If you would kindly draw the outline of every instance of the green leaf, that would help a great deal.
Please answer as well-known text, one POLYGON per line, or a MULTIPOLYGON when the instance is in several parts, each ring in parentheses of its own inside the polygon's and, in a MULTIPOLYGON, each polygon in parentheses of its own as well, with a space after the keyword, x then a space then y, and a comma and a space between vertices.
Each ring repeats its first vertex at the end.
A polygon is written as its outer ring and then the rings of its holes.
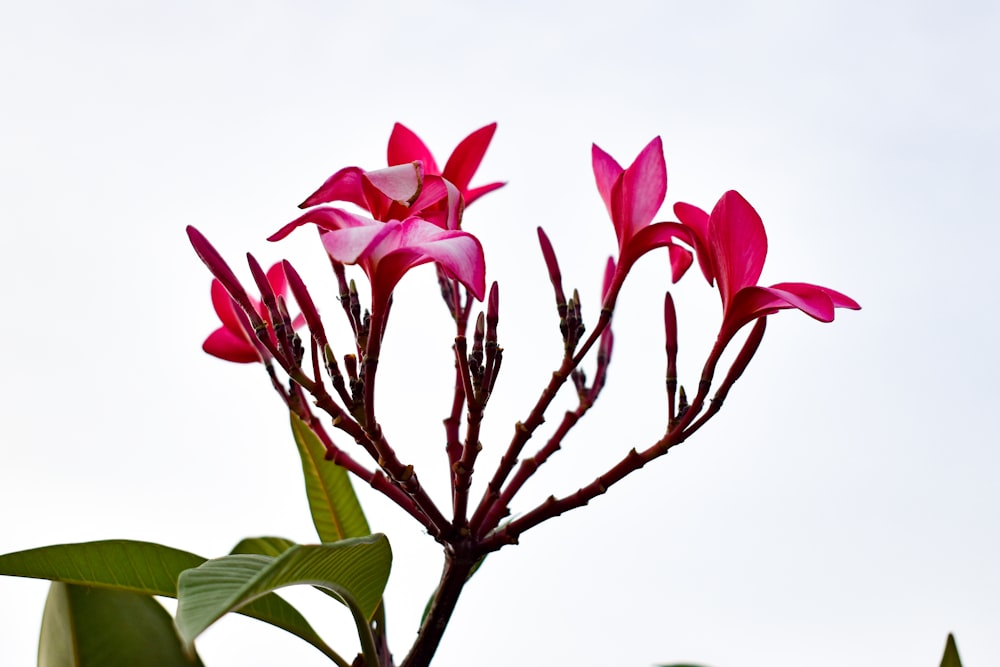
POLYGON ((196 653, 186 651, 176 632, 172 619, 167 611, 151 596, 117 590, 94 588, 55 582, 51 585, 43 616, 38 656, 38 667, 132 667, 136 665, 155 665, 165 667, 205 667, 196 653))
POLYGON ((43 547, 0 556, 0 574, 45 579, 67 583, 102 587, 151 595, 176 597, 177 579, 182 570, 199 566, 205 559, 191 553, 157 544, 127 540, 108 540, 43 547))
POLYGON ((264 536, 255 538, 246 538, 242 540, 231 550, 230 554, 253 554, 271 556, 278 556, 297 543, 286 538, 270 536, 264 536))
MULTIPOLYGON (((71 584, 97 587, 147 595, 177 597, 177 582, 182 571, 200 566, 206 559, 191 553, 157 544, 127 540, 107 540, 84 543, 48 546, 0 556, 0 575, 7 575, 45 579, 71 584)), ((329 656, 335 655, 298 611, 281 598, 274 594, 263 597, 241 609, 240 613, 264 621, 298 636, 329 656)))
POLYGON ((176 623, 182 638, 190 643, 209 626, 224 615, 280 587, 303 584, 322 587, 331 591, 349 608, 355 620, 365 657, 369 664, 377 664, 369 622, 377 609, 388 578, 391 562, 391 550, 385 535, 373 535, 330 544, 293 546, 276 557, 251 554, 236 554, 208 561, 199 567, 182 573, 179 582, 178 606, 176 623))
POLYGON ((320 541, 324 543, 335 542, 349 538, 366 536, 370 534, 370 528, 354 490, 346 469, 325 459, 326 448, 310 427, 294 413, 290 413, 292 431, 301 459, 309 507, 320 541))
POLYGON ((953 634, 949 633, 946 643, 945 651, 940 664, 940 667, 962 667, 962 666, 957 647, 953 634))

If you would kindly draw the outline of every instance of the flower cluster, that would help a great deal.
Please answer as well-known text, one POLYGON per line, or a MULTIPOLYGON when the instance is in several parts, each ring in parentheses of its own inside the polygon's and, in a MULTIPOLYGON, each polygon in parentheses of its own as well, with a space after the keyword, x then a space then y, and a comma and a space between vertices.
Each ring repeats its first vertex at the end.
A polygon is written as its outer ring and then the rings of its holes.
POLYGON ((737 191, 725 192, 710 212, 686 203, 674 204, 675 221, 656 221, 668 188, 661 138, 652 139, 626 169, 596 144, 592 149, 593 172, 617 239, 617 254, 605 264, 599 316, 588 332, 578 292, 566 298, 555 250, 540 226, 537 234, 555 296, 564 354, 524 420, 519 422, 478 504, 471 502, 470 486, 481 443, 480 425, 501 366, 503 351, 498 342, 499 288, 494 282, 488 292, 484 254, 480 241, 462 227, 465 207, 504 184, 470 185, 497 128, 494 123, 472 133, 456 147, 442 170, 420 137, 397 123, 388 142, 388 166, 372 170, 350 167, 337 171, 300 205, 305 210, 268 238, 278 242, 303 225, 314 225, 331 261, 343 309, 356 341, 352 352, 340 356, 332 349, 319 311, 294 267, 286 260, 264 271, 252 256, 247 256, 260 298, 251 297, 216 250, 195 228, 187 229, 193 245, 215 277, 211 298, 222 325, 205 340, 204 351, 232 362, 262 361, 285 404, 323 442, 327 457, 396 502, 446 548, 446 566, 441 585, 406 664, 425 664, 436 646, 459 592, 476 562, 542 522, 583 505, 690 436, 715 415, 760 345, 768 315, 795 308, 822 322, 832 322, 836 308, 859 309, 857 302, 832 289, 798 281, 759 286, 768 243, 760 216, 737 191), (717 285, 722 303, 721 324, 715 344, 704 364, 691 402, 676 377, 677 319, 671 295, 666 293, 664 314, 668 403, 664 431, 644 447, 631 448, 618 463, 576 492, 560 498, 555 496, 509 520, 511 507, 524 483, 561 448, 567 435, 596 402, 604 386, 613 347, 612 326, 616 301, 637 259, 664 247, 673 282, 680 281, 696 260, 709 285, 717 285), (434 502, 382 430, 375 409, 375 386, 380 350, 395 287, 410 269, 429 262, 437 266, 441 291, 455 321, 455 386, 442 444, 451 474, 451 518, 434 502), (555 397, 568 382, 576 391, 578 406, 566 413, 549 439, 528 457, 524 453, 555 397), (709 403, 717 364, 737 333, 750 323, 754 324, 709 403), (347 279, 344 265, 359 265, 371 286, 371 302, 363 309, 355 284, 347 279), (338 446, 317 411, 361 449, 354 451, 338 446), (589 381, 582 367, 593 351, 596 368, 589 381), (302 314, 292 318, 286 300, 290 292, 302 314), (477 301, 485 306, 473 325, 470 317, 477 301), (287 384, 277 380, 275 364, 287 375, 287 384), (371 459, 367 465, 355 458, 358 451, 371 459), (304 342, 297 330, 309 332, 304 342))

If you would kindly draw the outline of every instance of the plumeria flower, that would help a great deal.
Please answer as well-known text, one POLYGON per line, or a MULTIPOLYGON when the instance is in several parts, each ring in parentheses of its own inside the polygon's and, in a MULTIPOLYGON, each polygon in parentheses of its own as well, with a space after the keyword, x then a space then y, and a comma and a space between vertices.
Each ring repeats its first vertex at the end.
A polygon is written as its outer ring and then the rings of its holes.
POLYGON ((774 313, 781 309, 796 308, 823 322, 833 321, 835 308, 861 309, 859 304, 849 297, 832 289, 807 283, 787 282, 765 287, 757 285, 767 253, 767 238, 761 218, 751 205, 736 191, 728 191, 720 199, 710 214, 695 206, 684 203, 675 204, 674 211, 681 223, 691 231, 701 269, 710 285, 717 281, 724 311, 720 340, 726 343, 742 327, 757 318, 774 313))
POLYGON ((689 242, 690 233, 681 225, 671 222, 651 223, 664 201, 667 185, 667 179, 661 139, 657 136, 640 153, 627 169, 623 169, 617 161, 595 144, 592 148, 593 168, 598 189, 613 222, 619 246, 618 285, 638 258, 655 248, 666 246, 669 250, 673 281, 677 282, 692 264, 691 252, 673 242, 677 239, 689 242))
POLYGON ((413 267, 430 262, 437 262, 448 276, 459 281, 482 302, 485 296, 485 263, 483 249, 478 239, 465 231, 444 229, 419 217, 409 217, 403 220, 375 221, 335 207, 315 207, 268 238, 272 241, 280 240, 301 224, 313 223, 321 229, 321 239, 330 257, 344 264, 357 264, 364 270, 372 286, 372 313, 384 313, 391 293, 403 275, 413 267))
POLYGON ((440 176, 457 187, 465 201, 465 205, 469 205, 482 196, 503 186, 504 182, 496 182, 473 188, 468 187, 482 160, 496 130, 496 123, 489 124, 473 132, 460 142, 448 159, 443 170, 439 169, 431 152, 418 136, 402 124, 396 122, 389 140, 387 152, 387 159, 390 166, 420 161, 426 174, 440 176))
POLYGON ((460 223, 463 206, 460 192, 457 187, 438 175, 427 175, 421 162, 416 161, 379 170, 365 171, 358 167, 347 167, 336 172, 315 192, 300 205, 301 209, 337 201, 352 203, 369 212, 373 219, 380 221, 399 220, 412 215, 417 215, 446 229, 457 229, 460 223))
MULTIPOLYGON (((239 363, 250 363, 262 361, 262 356, 251 336, 245 314, 240 309, 218 279, 212 279, 211 294, 213 305, 222 325, 208 336, 202 346, 204 351, 223 360, 239 363)), ((285 297, 287 293, 287 283, 285 274, 281 264, 277 263, 267 271, 266 277, 275 295, 285 297)), ((251 298, 251 302, 259 316, 268 324, 268 331, 274 341, 271 318, 265 307, 258 301, 251 298)), ((293 327, 298 328, 304 323, 304 319, 300 314, 293 322, 293 327)))

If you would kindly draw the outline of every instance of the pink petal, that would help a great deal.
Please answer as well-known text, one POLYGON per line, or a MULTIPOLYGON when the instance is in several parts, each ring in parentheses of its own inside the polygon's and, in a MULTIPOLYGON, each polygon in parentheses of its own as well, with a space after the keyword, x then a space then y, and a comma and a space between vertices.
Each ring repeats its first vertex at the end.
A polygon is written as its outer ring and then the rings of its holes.
POLYGON ((393 237, 399 235, 399 223, 373 223, 367 225, 347 227, 327 232, 321 236, 321 240, 329 255, 334 259, 345 264, 352 264, 357 263, 362 259, 367 259, 374 264, 378 262, 384 254, 391 251, 395 245, 393 237), (384 249, 379 247, 385 245, 384 249))
POLYGON ((363 179, 366 180, 388 199, 409 205, 416 199, 420 191, 423 178, 423 167, 420 161, 364 172, 363 179))
POLYGON ((480 164, 496 130, 497 124, 494 122, 473 132, 460 142, 449 158, 442 173, 445 178, 455 184, 461 192, 466 190, 480 164))
POLYGON ((224 360, 237 363, 251 363, 261 361, 254 347, 242 337, 238 337, 226 328, 222 327, 214 331, 204 342, 202 348, 206 353, 224 360))
POLYGON ((362 208, 368 208, 362 185, 363 170, 357 167, 347 167, 340 170, 327 179, 320 188, 306 199, 299 207, 306 208, 320 204, 335 201, 344 201, 352 203, 362 208))
POLYGON ((615 183, 621 176, 624 170, 617 161, 595 144, 592 144, 592 164, 598 190, 605 204, 610 216, 615 217, 612 208, 612 190, 615 183))
POLYGON ((426 174, 441 174, 431 153, 427 147, 417 135, 400 123, 396 123, 390 136, 387 152, 388 165, 393 166, 420 160, 423 164, 426 174))
POLYGON ((643 149, 632 164, 624 172, 622 179, 621 202, 626 238, 630 238, 642 228, 650 224, 663 203, 667 187, 667 177, 661 139, 657 136, 643 149))
POLYGON ((453 230, 442 230, 436 226, 418 218, 410 218, 402 223, 401 234, 398 240, 397 250, 393 254, 406 255, 406 270, 420 263, 433 260, 440 264, 448 274, 461 282, 481 301, 485 298, 485 262, 482 245, 476 237, 463 231, 453 230))
POLYGON ((702 272, 710 285, 714 284, 715 273, 709 248, 709 214, 700 208, 686 203, 679 202, 674 204, 673 210, 680 222, 692 231, 692 244, 695 249, 702 272))
POLYGON ((709 222, 711 250, 715 269, 724 303, 728 304, 741 289, 756 285, 761 273, 767 253, 767 238, 761 218, 749 203, 737 191, 727 191, 720 199, 712 211, 709 222))

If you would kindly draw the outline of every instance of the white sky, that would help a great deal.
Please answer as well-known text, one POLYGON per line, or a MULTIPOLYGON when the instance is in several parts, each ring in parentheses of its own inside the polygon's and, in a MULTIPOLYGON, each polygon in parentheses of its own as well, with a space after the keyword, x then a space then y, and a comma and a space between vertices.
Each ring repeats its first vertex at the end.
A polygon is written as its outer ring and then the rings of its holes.
MULTIPOLYGON (((771 247, 763 283, 802 279, 845 291, 865 307, 824 326, 791 311, 772 318, 761 352, 717 419, 698 436, 590 505, 524 535, 521 546, 494 554, 466 590, 439 654, 438 665, 565 664, 595 666, 691 661, 719 667, 936 665, 950 630, 969 666, 1000 664, 1000 464, 996 422, 998 229, 994 204, 1000 144, 1000 11, 994 3, 858 2, 621 2, 604 4, 508 3, 171 2, 7 3, 0 8, 0 269, 6 289, 0 385, 0 553, 54 543, 118 537, 158 541, 208 556, 222 555, 243 536, 269 534, 313 540, 285 413, 260 368, 224 364, 201 353, 200 342, 215 326, 207 274, 186 242, 184 225, 197 225, 234 263, 249 249, 266 264, 285 256, 297 264, 313 290, 328 297, 333 290, 311 233, 272 246, 263 239, 295 215, 295 205, 338 167, 381 167, 391 124, 399 119, 423 137, 441 161, 464 134, 496 119, 500 127, 476 182, 511 182, 470 209, 465 225, 486 244, 489 278, 501 281, 504 367, 483 437, 480 484, 557 360, 560 342, 533 228, 543 224, 560 253, 567 284, 580 287, 586 316, 595 317, 601 270, 615 240, 589 171, 592 140, 627 164, 653 135, 663 136, 669 176, 668 204, 680 199, 709 208, 725 189, 740 189, 765 219, 771 247)), ((602 401, 525 495, 520 512, 548 494, 575 490, 632 447, 651 443, 663 424, 661 294, 667 280, 664 254, 640 263, 620 303, 615 363, 602 401)), ((380 399, 389 435, 444 505, 446 480, 439 424, 449 406, 450 354, 446 319, 428 269, 410 274, 398 291, 380 376, 380 399)), ((387 504, 362 491, 373 527, 388 533, 396 556, 388 593, 390 640, 401 659, 440 571, 437 546, 387 504)), ((316 650, 252 620, 225 620, 198 642, 207 665, 327 664, 316 650)), ((5 665, 32 663, 46 584, 5 578, 0 583, 0 657, 5 665)), ((695 271, 679 288, 682 381, 692 386, 719 315, 718 299, 695 271)), ((291 596, 337 649, 351 644, 346 612, 306 592, 291 596)))

